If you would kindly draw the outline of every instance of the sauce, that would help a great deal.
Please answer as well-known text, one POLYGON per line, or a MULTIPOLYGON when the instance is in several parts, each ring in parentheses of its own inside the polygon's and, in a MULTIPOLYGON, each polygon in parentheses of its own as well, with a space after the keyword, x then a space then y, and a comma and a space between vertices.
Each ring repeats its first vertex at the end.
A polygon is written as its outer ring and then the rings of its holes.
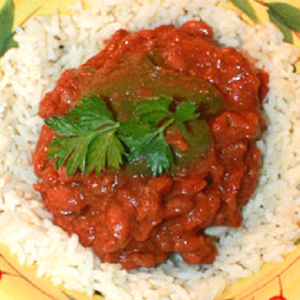
POLYGON ((55 161, 50 161, 46 156, 48 145, 56 134, 46 126, 43 127, 34 155, 34 166, 36 174, 42 180, 34 186, 40 193, 48 210, 53 214, 55 223, 70 234, 77 233, 83 246, 92 247, 103 262, 120 263, 127 269, 143 266, 150 268, 165 261, 172 252, 178 252, 186 262, 191 264, 212 263, 217 253, 214 243, 204 233, 205 228, 212 225, 241 226, 241 207, 246 204, 255 188, 260 161, 260 154, 254 142, 264 123, 259 113, 260 104, 267 91, 268 75, 262 72, 257 74, 242 55, 233 48, 216 46, 213 41, 211 28, 203 22, 191 21, 178 28, 170 25, 132 33, 122 30, 117 31, 107 43, 105 49, 78 68, 65 71, 61 76, 54 90, 46 95, 40 105, 40 116, 44 119, 64 114, 78 103, 82 96, 100 95, 119 120, 130 118, 135 100, 162 95, 173 97, 177 103, 184 101, 195 101, 202 118, 188 123, 188 133, 184 138, 174 126, 166 131, 166 139, 173 149, 176 160, 176 168, 169 173, 153 179, 147 172, 142 161, 134 165, 123 166, 119 172, 109 169, 99 175, 78 173, 68 178, 64 167, 56 171, 55 161))

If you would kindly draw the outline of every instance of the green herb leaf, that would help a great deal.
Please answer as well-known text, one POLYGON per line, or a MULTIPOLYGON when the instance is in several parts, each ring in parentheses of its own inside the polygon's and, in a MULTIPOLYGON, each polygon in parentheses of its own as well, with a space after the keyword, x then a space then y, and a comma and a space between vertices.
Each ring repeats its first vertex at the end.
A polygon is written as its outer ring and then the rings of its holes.
POLYGON ((103 99, 99 97, 94 96, 89 99, 83 98, 80 105, 76 106, 72 109, 64 116, 59 116, 45 120, 45 123, 52 129, 56 131, 57 137, 49 144, 48 156, 51 160, 56 159, 56 168, 58 169, 66 163, 68 176, 73 175, 78 169, 85 173, 89 173, 94 171, 98 174, 108 166, 118 170, 123 161, 125 152, 128 162, 135 162, 141 160, 145 161, 147 168, 151 169, 153 176, 160 175, 167 171, 174 162, 173 153, 170 146, 165 140, 164 133, 167 128, 174 123, 178 126, 183 134, 185 131, 185 122, 197 119, 199 115, 196 111, 197 108, 195 102, 186 102, 179 104, 174 112, 170 111, 170 106, 172 99, 163 96, 156 98, 142 100, 137 102, 133 113, 134 119, 120 122, 115 121, 113 115, 108 109, 103 99))
POLYGON ((86 130, 93 130, 101 127, 105 125, 109 125, 115 123, 112 112, 108 110, 104 100, 102 98, 95 96, 91 96, 90 99, 83 97, 81 100, 81 104, 76 106, 67 113, 66 115, 72 118, 77 117, 76 122, 81 129, 86 130))
POLYGON ((184 102, 179 104, 176 110, 174 117, 177 120, 175 121, 181 122, 190 121, 198 118, 200 114, 195 112, 197 108, 195 102, 184 102))
POLYGON ((270 3, 266 3, 271 11, 275 14, 282 20, 283 20, 285 26, 292 30, 294 30, 298 32, 300 32, 300 10, 296 8, 289 4, 285 3, 276 2, 272 2, 270 3))
POLYGON ((56 168, 59 169, 65 162, 70 155, 74 150, 76 147, 78 142, 78 138, 76 137, 72 137, 74 138, 56 138, 50 143, 47 155, 51 160, 57 158, 56 164, 56 168))
POLYGON ((85 171, 86 163, 86 159, 88 151, 89 146, 92 141, 95 137, 95 134, 90 134, 90 135, 79 137, 75 146, 72 150, 72 153, 68 159, 67 164, 67 175, 69 176, 75 174, 78 168, 84 173, 85 171))
POLYGON ((57 138, 53 140, 49 147, 48 157, 51 159, 57 158, 56 165, 57 170, 62 166, 63 166, 67 159, 67 174, 68 176, 72 175, 76 172, 78 168, 83 172, 85 172, 86 163, 86 159, 88 151, 88 148, 90 144, 95 137, 95 134, 86 135, 69 138, 57 138))
POLYGON ((163 112, 167 115, 169 115, 169 107, 173 99, 168 97, 163 96, 159 96, 161 97, 145 99, 137 101, 136 102, 136 108, 134 114, 140 117, 142 116, 150 113, 163 112))
POLYGON ((120 137, 121 139, 125 144, 128 148, 129 152, 127 156, 130 163, 131 162, 136 161, 142 158, 143 157, 145 157, 148 145, 158 136, 158 132, 154 129, 152 130, 148 128, 145 126, 143 130, 141 130, 141 135, 135 135, 137 134, 132 135, 122 136, 120 137))
POLYGON ((284 36, 284 41, 288 43, 293 43, 293 35, 291 30, 285 25, 283 20, 271 10, 269 8, 268 11, 267 11, 269 15, 270 21, 274 23, 283 34, 284 36))
POLYGON ((121 136, 129 136, 133 138, 137 138, 144 134, 146 132, 152 131, 150 130, 157 127, 154 126, 156 125, 152 125, 145 123, 143 123, 139 120, 126 120, 121 122, 120 123, 120 127, 119 125, 118 132, 119 132, 121 136))
POLYGON ((169 169, 170 165, 174 164, 174 160, 172 151, 171 151, 170 147, 166 141, 163 136, 163 134, 162 134, 157 137, 157 138, 152 140, 148 145, 146 149, 144 154, 147 158, 147 167, 150 168, 154 176, 161 175, 163 174, 163 172, 169 169))
POLYGON ((176 123, 183 135, 186 136, 186 132, 184 124, 183 125, 184 122, 194 120, 198 118, 200 114, 195 112, 197 108, 194 102, 183 102, 185 103, 180 103, 175 112, 174 116, 176 123))
POLYGON ((170 105, 173 99, 162 96, 161 97, 138 101, 134 115, 138 117, 138 120, 128 121, 121 122, 119 130, 121 135, 120 137, 129 150, 128 158, 129 162, 134 162, 145 158, 147 167, 150 168, 154 176, 160 175, 169 169, 170 165, 174 164, 174 158, 170 147, 164 137, 164 132, 171 124, 176 123, 184 135, 185 133, 185 127, 184 122, 197 119, 199 115, 196 111, 197 108, 195 102, 183 102, 178 105, 174 114, 170 110, 170 105))
POLYGON ((169 169, 170 165, 174 163, 173 154, 163 135, 163 131, 160 131, 160 128, 151 130, 150 128, 145 129, 142 135, 133 137, 134 136, 123 136, 122 139, 128 147, 129 151, 128 158, 129 162, 134 162, 145 158, 147 167, 151 169, 153 176, 161 175, 169 169))
POLYGON ((70 137, 77 136, 83 134, 84 134, 84 130, 82 130, 79 126, 77 122, 74 118, 67 116, 62 117, 58 116, 56 117, 45 120, 45 122, 51 129, 56 130, 56 135, 61 136, 66 136, 70 137))
POLYGON ((0 10, 0 58, 4 55, 7 50, 13 47, 17 47, 19 45, 13 40, 14 32, 12 31, 14 16, 14 4, 13 0, 5 0, 4 4, 0 10))
POLYGON ((138 101, 135 102, 136 110, 135 108, 134 115, 137 117, 143 122, 148 123, 158 124, 160 122, 164 119, 170 116, 169 106, 173 100, 174 99, 167 97, 163 96, 159 96, 161 97, 155 98, 145 99, 138 101))
POLYGON ((53 139, 49 146, 48 155, 49 159, 57 159, 56 164, 57 170, 66 163, 68 176, 73 175, 79 169, 83 172, 89 173, 95 170, 98 175, 107 165, 118 170, 122 161, 122 156, 125 151, 122 144, 116 137, 116 130, 119 124, 113 120, 113 115, 107 108, 104 100, 99 97, 94 96, 89 99, 83 98, 81 104, 72 109, 63 117, 56 117, 45 120, 45 122, 51 129, 55 130, 58 137, 53 139))
POLYGON ((95 170, 95 173, 98 174, 105 169, 106 163, 111 167, 117 170, 122 162, 122 156, 125 152, 124 148, 120 141, 116 136, 114 131, 110 131, 96 137, 90 147, 90 148, 87 160, 88 167, 87 168, 87 174, 95 170))
POLYGON ((250 0, 231 0, 232 3, 243 12, 255 23, 259 23, 259 20, 254 9, 249 1, 250 0))
POLYGON ((144 153, 144 147, 150 142, 154 139, 157 134, 156 127, 149 124, 145 124, 138 120, 132 120, 128 121, 121 122, 118 131, 120 133, 119 138, 123 141, 127 148, 128 148, 129 152, 127 156, 130 161, 134 161, 140 158, 144 153))

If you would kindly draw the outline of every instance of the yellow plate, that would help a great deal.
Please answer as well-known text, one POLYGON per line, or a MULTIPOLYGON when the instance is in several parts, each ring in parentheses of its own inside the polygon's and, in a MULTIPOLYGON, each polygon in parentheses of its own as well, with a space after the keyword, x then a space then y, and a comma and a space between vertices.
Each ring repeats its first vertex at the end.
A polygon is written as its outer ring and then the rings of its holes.
MULTIPOLYGON (((300 300, 300 245, 294 252, 286 256, 285 262, 277 264, 265 264, 262 268, 259 273, 247 279, 240 280, 229 288, 218 300, 300 300)), ((87 300, 91 299, 98 300, 104 299, 99 296, 89 297, 85 294, 80 293, 64 289, 62 286, 54 286, 50 279, 37 277, 36 272, 37 266, 21 266, 16 256, 12 254, 6 246, 0 244, 0 300, 87 300)), ((73 2, 72 0, 14 0, 15 8, 14 27, 26 24, 28 20, 38 14, 52 14, 56 8, 61 13, 71 13, 67 6, 73 2)), ((249 23, 253 23, 253 10, 257 17, 256 21, 262 23, 270 21, 265 3, 279 1, 275 0, 232 0, 232 3, 222 4, 236 11, 239 16, 249 23), (245 7, 245 3, 250 4, 253 9, 252 13, 245 7), (250 17, 243 12, 247 11, 250 17)), ((300 0, 282 0, 279 2, 284 2, 300 9, 300 0)), ((293 43, 300 47, 300 33, 293 32, 293 43)), ((297 70, 300 74, 300 61, 296 65, 297 70)), ((5 1, 6 0, 0 0, 0 9, 5 1)))

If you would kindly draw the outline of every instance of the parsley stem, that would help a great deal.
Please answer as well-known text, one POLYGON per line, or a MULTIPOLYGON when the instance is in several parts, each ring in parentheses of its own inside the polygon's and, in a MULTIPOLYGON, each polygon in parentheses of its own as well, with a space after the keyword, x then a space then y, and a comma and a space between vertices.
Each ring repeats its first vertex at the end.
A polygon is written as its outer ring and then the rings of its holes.
POLYGON ((102 134, 107 132, 109 131, 116 130, 120 125, 120 123, 116 123, 112 126, 108 126, 103 128, 98 131, 98 134, 102 134))
POLYGON ((167 121, 167 122, 163 124, 163 126, 159 128, 159 133, 162 134, 165 130, 165 129, 171 125, 173 122, 174 124, 175 119, 173 118, 167 121))

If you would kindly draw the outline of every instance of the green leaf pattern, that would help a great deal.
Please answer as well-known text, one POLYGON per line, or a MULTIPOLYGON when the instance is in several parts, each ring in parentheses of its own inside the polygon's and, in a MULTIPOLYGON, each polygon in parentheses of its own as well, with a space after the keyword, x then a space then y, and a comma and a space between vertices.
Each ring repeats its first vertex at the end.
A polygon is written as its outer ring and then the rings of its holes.
POLYGON ((76 300, 76 299, 68 294, 62 290, 61 291, 62 293, 67 299, 72 300, 76 300))
MULTIPOLYGON (((259 0, 255 0, 255 2, 267 7, 267 12, 269 16, 270 22, 274 23, 275 26, 283 33, 284 37, 284 41, 288 43, 293 43, 294 39, 293 36, 293 32, 300 32, 300 10, 292 5, 287 3, 277 2, 266 2, 259 0)), ((232 4, 238 8, 250 18, 254 23, 258 23, 259 20, 251 3, 250 0, 231 0, 232 4)))
POLYGON ((14 18, 14 4, 13 0, 6 0, 3 6, 1 7, 0 12, 0 57, 2 57, 6 52, 8 50, 11 48, 16 47, 18 46, 17 42, 13 40, 13 35, 14 37, 15 32, 12 31, 14 18))
POLYGON ((280 18, 286 27, 297 32, 300 32, 300 10, 290 4, 277 2, 273 2, 267 4, 270 10, 280 18))
POLYGON ((250 0, 231 0, 232 3, 243 12, 255 23, 259 23, 259 20, 254 9, 249 1, 250 0))
POLYGON ((273 22, 283 34, 284 36, 284 41, 288 43, 293 43, 293 35, 291 30, 286 26, 281 18, 272 11, 273 10, 268 9, 268 11, 267 11, 271 22, 273 22))

